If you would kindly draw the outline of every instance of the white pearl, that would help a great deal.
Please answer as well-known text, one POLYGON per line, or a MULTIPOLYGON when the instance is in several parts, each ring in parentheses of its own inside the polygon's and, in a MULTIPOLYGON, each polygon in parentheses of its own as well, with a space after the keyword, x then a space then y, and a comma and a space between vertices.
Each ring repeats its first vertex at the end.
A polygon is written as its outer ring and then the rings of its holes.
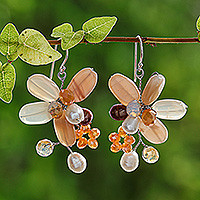
POLYGON ((124 121, 122 124, 122 129, 123 127, 124 131, 130 134, 135 134, 137 131, 139 127, 139 123, 140 121, 138 117, 134 117, 128 116, 124 121))
POLYGON ((87 164, 86 159, 80 154, 76 152, 74 152, 70 154, 67 159, 67 162, 69 169, 75 173, 81 173, 86 170, 87 164))
POLYGON ((78 124, 82 121, 84 120, 84 114, 83 109, 79 106, 75 104, 71 104, 73 105, 68 106, 66 110, 66 113, 65 114, 68 121, 72 124, 78 124))
POLYGON ((131 172, 135 170, 139 165, 139 159, 138 154, 134 151, 133 151, 129 153, 124 153, 121 158, 120 163, 121 166, 123 170, 127 172, 131 172))

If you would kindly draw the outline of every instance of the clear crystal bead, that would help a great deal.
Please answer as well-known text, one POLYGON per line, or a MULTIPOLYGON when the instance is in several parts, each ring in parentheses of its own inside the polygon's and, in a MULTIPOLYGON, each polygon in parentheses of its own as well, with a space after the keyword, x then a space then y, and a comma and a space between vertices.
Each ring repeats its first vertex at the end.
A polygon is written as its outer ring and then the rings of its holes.
POLYGON ((54 145, 51 141, 47 139, 42 139, 44 140, 41 140, 37 143, 36 148, 37 154, 43 157, 47 157, 53 153, 54 145))
POLYGON ((149 147, 145 147, 143 150, 142 154, 142 158, 143 158, 145 162, 149 163, 153 163, 157 162, 159 158, 159 154, 157 150, 153 147, 151 146, 147 146, 149 147))

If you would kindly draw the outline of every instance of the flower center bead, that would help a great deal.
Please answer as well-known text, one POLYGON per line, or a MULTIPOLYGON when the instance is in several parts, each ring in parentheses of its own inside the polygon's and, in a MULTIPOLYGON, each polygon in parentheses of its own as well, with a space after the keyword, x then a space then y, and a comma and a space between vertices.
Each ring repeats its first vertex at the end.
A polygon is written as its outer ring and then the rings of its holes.
POLYGON ((68 105, 72 104, 73 103, 75 98, 74 97, 74 96, 71 90, 66 89, 62 89, 59 94, 60 98, 60 100, 61 100, 63 104, 68 105))
POLYGON ((52 118, 60 118, 61 117, 63 113, 63 109, 62 104, 56 101, 52 101, 54 102, 51 102, 48 108, 48 112, 51 114, 52 118))
POLYGON ((132 117, 136 117, 140 115, 141 111, 141 107, 140 103, 136 100, 134 100, 130 102, 129 103, 126 108, 126 111, 128 115, 132 117))
POLYGON ((156 119, 156 112, 154 112, 154 111, 150 109, 147 109, 143 111, 142 115, 141 119, 142 118, 143 123, 147 126, 151 125, 152 123, 153 125, 156 119))

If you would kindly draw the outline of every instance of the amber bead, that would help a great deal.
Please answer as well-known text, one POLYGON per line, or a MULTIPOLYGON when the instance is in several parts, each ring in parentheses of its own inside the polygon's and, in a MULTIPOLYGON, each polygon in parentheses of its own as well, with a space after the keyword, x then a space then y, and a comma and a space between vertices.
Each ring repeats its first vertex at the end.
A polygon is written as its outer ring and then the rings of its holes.
POLYGON ((98 144, 97 140, 93 139, 89 139, 88 142, 88 146, 92 149, 96 149, 98 146, 98 144))
POLYGON ((87 139, 83 137, 79 139, 77 143, 77 147, 80 149, 82 149, 86 147, 88 143, 87 139))
POLYGON ((84 134, 86 134, 90 132, 91 126, 89 125, 85 126, 81 126, 80 129, 83 133, 84 134))
POLYGON ((92 138, 96 139, 97 138, 100 136, 100 130, 97 128, 92 128, 90 132, 88 134, 89 137, 92 138))
POLYGON ((154 112, 154 111, 150 109, 147 109, 143 111, 142 116, 142 120, 145 125, 148 126, 152 124, 154 124, 154 123, 156 119, 156 112, 154 112))
POLYGON ((52 118, 56 118, 57 119, 61 117, 63 113, 63 108, 61 104, 62 103, 56 102, 58 101, 54 101, 50 103, 48 108, 48 112, 51 114, 52 118))
POLYGON ((68 105, 73 103, 74 101, 74 96, 72 92, 70 90, 66 89, 62 89, 59 94, 60 98, 60 100, 61 100, 63 104, 68 105))
POLYGON ((118 141, 117 143, 113 143, 110 148, 110 150, 114 153, 116 153, 120 151, 121 149, 121 145, 118 141))
POLYGON ((118 134, 121 135, 119 136, 124 138, 127 134, 122 127, 121 125, 118 129, 118 134))
POLYGON ((114 132, 115 133, 111 133, 109 136, 109 138, 110 142, 111 142, 115 143, 120 141, 120 137, 119 134, 118 134, 114 132))
POLYGON ((132 151, 132 147, 131 144, 125 143, 123 143, 122 146, 122 150, 126 153, 128 153, 132 151))
POLYGON ((127 135, 126 137, 125 135, 124 142, 124 143, 133 144, 135 142, 135 138, 133 136, 129 135, 127 135))
POLYGON ((83 132, 80 130, 78 129, 75 131, 76 135, 76 139, 78 139, 82 137, 83 136, 83 132))

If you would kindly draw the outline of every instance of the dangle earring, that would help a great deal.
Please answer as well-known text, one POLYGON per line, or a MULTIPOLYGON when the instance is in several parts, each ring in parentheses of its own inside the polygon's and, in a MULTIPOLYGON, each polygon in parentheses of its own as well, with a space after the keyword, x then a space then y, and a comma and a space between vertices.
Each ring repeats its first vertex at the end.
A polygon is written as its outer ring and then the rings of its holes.
POLYGON ((165 84, 165 77, 157 72, 153 73, 147 82, 142 93, 141 91, 142 79, 144 75, 143 64, 142 62, 143 58, 143 47, 142 38, 138 35, 137 37, 140 43, 140 60, 137 66, 137 43, 135 43, 135 59, 134 82, 138 79, 139 83, 138 88, 136 85, 130 78, 118 73, 114 74, 109 80, 109 88, 113 95, 118 99, 121 104, 117 104, 112 106, 109 112, 112 119, 123 121, 117 132, 114 132, 109 135, 109 139, 112 143, 110 150, 115 153, 122 151, 125 153, 121 156, 120 164, 123 170, 127 172, 133 172, 139 165, 139 157, 136 151, 141 143, 143 146, 142 157, 145 162, 150 163, 154 163, 158 161, 159 157, 158 151, 152 146, 145 144, 142 138, 143 137, 151 143, 156 144, 164 143, 168 137, 168 131, 164 124, 159 119, 177 120, 182 118, 187 113, 187 106, 181 101, 173 99, 165 99, 156 101, 163 89, 165 84), (136 140, 134 136, 138 138, 137 144, 135 144, 136 140))
POLYGON ((67 159, 68 168, 75 173, 81 173, 85 170, 87 165, 86 160, 80 153, 74 152, 70 149, 77 141, 77 148, 82 149, 88 145, 90 148, 95 149, 98 147, 98 143, 96 139, 100 136, 100 130, 96 128, 91 128, 91 124, 93 117, 92 112, 88 109, 79 107, 76 103, 80 102, 87 98, 94 89, 97 82, 97 73, 91 68, 85 68, 79 71, 72 79, 66 89, 62 89, 67 75, 65 71, 66 67, 64 65, 68 58, 68 49, 66 52, 66 57, 60 67, 58 77, 61 81, 61 85, 60 89, 52 80, 53 74, 54 63, 52 63, 50 78, 42 74, 35 74, 30 77, 27 82, 27 89, 31 94, 43 102, 28 103, 22 107, 19 113, 19 117, 22 122, 26 124, 44 124, 53 119, 54 129, 59 142, 54 143, 47 139, 40 140, 36 146, 36 150, 39 155, 43 157, 47 157, 52 154, 54 147, 60 144, 68 148, 70 153, 67 159))

